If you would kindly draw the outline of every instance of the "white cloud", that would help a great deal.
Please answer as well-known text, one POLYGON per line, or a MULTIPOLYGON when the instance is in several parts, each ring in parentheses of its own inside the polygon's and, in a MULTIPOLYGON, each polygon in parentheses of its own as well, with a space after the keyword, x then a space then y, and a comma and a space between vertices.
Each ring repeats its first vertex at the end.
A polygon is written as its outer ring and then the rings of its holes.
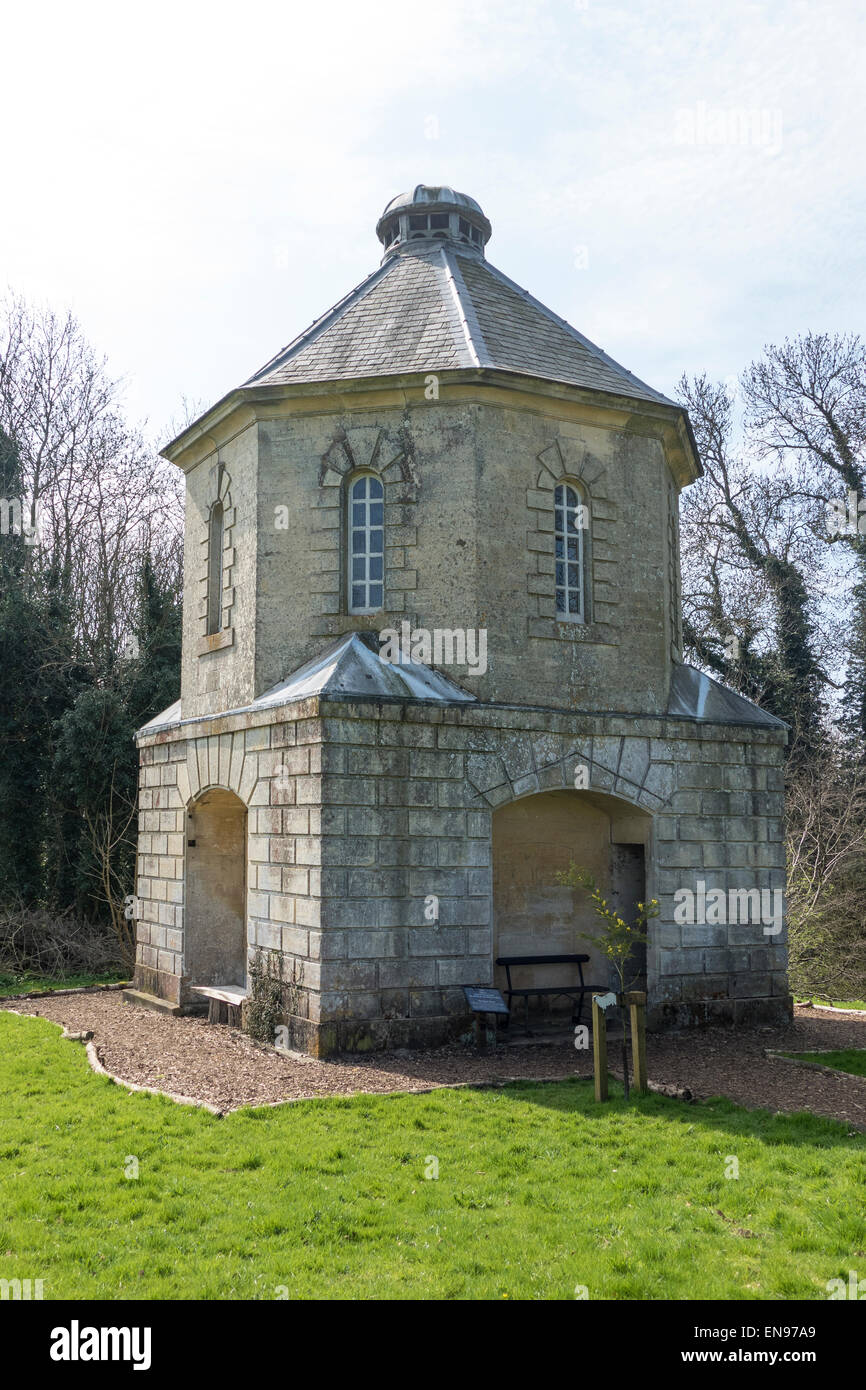
POLYGON ((129 380, 131 405, 160 422, 174 414, 180 396, 214 398, 245 376, 372 269, 379 257, 372 227, 387 199, 418 181, 449 181, 480 199, 494 225, 491 259, 646 379, 669 391, 681 367, 735 371, 779 331, 859 326, 863 315, 858 226, 864 95, 858 65, 865 25, 855 4, 776 6, 739 0, 714 11, 688 3, 480 3, 440 0, 434 8, 395 4, 152 4, 143 10, 93 3, 20 7, 5 19, 5 91, 4 212, 0 219, 0 264, 15 289, 76 309, 87 330, 129 380), (783 139, 778 155, 758 147, 683 146, 675 141, 677 111, 711 109, 781 112, 783 139), (575 268, 575 244, 588 247, 588 267, 575 268))

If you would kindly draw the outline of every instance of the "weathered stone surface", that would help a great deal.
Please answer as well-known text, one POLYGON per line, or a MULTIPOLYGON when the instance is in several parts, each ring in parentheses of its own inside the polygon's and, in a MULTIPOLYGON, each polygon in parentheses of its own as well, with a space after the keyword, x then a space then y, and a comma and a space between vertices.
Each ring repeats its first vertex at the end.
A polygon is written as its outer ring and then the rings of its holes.
MULTIPOLYGON (((694 790, 695 773, 719 767, 692 755, 693 748, 719 750, 722 740, 703 740, 691 726, 679 727, 676 737, 652 741, 636 720, 629 734, 608 734, 614 719, 482 708, 460 710, 461 724, 438 727, 451 745, 440 760, 426 740, 405 744, 407 725, 365 705, 336 710, 316 725, 324 744, 306 744, 298 757, 295 726, 280 721, 280 746, 292 759, 274 758, 276 740, 263 730, 221 763, 226 778, 248 794, 248 944, 282 952, 287 965, 300 979, 296 1024, 309 1049, 327 1049, 329 1039, 350 1037, 372 1047, 419 1034, 406 1031, 407 1020, 425 1020, 424 1038, 452 1036, 444 992, 466 984, 493 979, 495 905, 489 813, 468 812, 459 804, 466 789, 461 748, 486 747, 468 757, 481 781, 485 770, 537 766, 540 756, 561 755, 542 775, 501 783, 500 806, 546 794, 582 797, 566 780, 581 741, 614 767, 670 792, 654 822, 655 864, 649 866, 662 914, 651 922, 648 985, 652 1026, 773 1016, 786 1007, 784 933, 768 933, 761 921, 740 922, 737 907, 730 922, 674 920, 681 891, 771 889, 783 886, 778 791, 762 790, 746 808, 737 789, 694 790), (273 790, 306 779, 306 807, 274 805, 273 790), (420 787, 445 788, 449 805, 418 805, 420 787), (539 720, 547 717, 557 728, 545 743, 539 720), (313 756, 317 767, 337 769, 308 776, 313 756), (347 761, 331 760, 330 751, 344 749, 347 761), (326 742, 335 728, 340 742, 326 742)), ((142 831, 139 878, 139 980, 165 1001, 184 1001, 184 832, 157 822, 142 831)), ((163 741, 167 767, 198 766, 229 734, 216 740, 163 741)), ((741 746, 746 758, 756 746, 751 732, 741 746)), ((547 910, 540 897, 533 911, 539 924, 547 910)), ((725 763, 748 773, 749 763, 725 763)))
MULTIPOLYGON (((574 949, 588 909, 555 879, 578 850, 606 886, 618 879, 660 899, 661 913, 650 923, 646 976, 650 1022, 656 1026, 781 1017, 786 1007, 784 931, 768 934, 762 922, 682 919, 681 896, 707 890, 783 888, 782 789, 783 730, 668 716, 670 683, 681 659, 677 494, 695 472, 679 409, 650 392, 623 401, 521 373, 456 366, 432 401, 421 373, 291 384, 240 396, 170 448, 187 477, 181 723, 141 735, 136 988, 179 1007, 188 1001, 209 933, 233 971, 257 948, 281 954, 293 1044, 321 1056, 337 1048, 431 1044, 469 1027, 461 986, 493 978, 503 939, 574 949), (343 634, 374 635, 405 620, 414 629, 485 632, 487 666, 443 671, 478 700, 472 703, 405 700, 359 689, 248 708, 343 634), (384 502, 384 608, 376 613, 348 612, 348 483, 360 469, 381 479, 384 502), (558 621, 555 492, 562 481, 581 494, 588 509, 583 568, 584 621, 558 621), (210 833, 215 794, 234 798, 246 840, 233 894, 218 888, 229 872, 225 836, 203 879, 195 858, 210 833), (218 560, 220 623, 207 633, 207 574, 218 560), (223 554, 209 557, 212 507, 223 506, 223 554)), ((603 361, 581 347, 581 363, 603 375, 603 361)))

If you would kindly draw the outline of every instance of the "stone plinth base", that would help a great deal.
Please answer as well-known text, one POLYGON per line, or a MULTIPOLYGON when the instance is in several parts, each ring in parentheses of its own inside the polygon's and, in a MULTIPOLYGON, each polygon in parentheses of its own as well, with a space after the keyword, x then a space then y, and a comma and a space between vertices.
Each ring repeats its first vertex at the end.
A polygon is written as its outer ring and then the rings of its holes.
POLYGON ((465 1034, 468 1039, 472 1033, 472 1016, 461 1017, 447 1016, 414 1019, 376 1020, 361 1022, 346 1020, 316 1024, 292 1014, 286 1021, 289 1031, 289 1048, 321 1059, 340 1053, 368 1053, 399 1049, 429 1049, 452 1043, 465 1034))
POLYGON ((791 995, 781 995, 777 997, 761 998, 719 999, 703 1001, 678 1001, 649 1006, 647 1018, 648 1029, 658 1032, 697 1027, 730 1025, 745 1028, 762 1026, 786 1026, 793 1019, 793 999, 791 995))

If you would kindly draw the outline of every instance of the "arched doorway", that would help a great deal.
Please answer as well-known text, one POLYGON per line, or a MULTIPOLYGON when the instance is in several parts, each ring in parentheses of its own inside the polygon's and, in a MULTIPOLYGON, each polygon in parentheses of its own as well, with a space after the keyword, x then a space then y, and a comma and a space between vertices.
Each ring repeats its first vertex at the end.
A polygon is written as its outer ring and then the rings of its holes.
POLYGON ((212 788, 201 794, 187 811, 186 890, 184 949, 184 973, 191 986, 216 985, 246 988, 247 966, 246 903, 246 847, 247 813, 245 805, 233 792, 220 788, 212 788))
MULTIPOLYGON (((601 924, 586 892, 558 886, 555 874, 573 862, 590 873, 613 906, 633 922, 636 903, 646 899, 646 876, 652 820, 649 814, 616 798, 593 792, 554 790, 518 799, 495 810, 493 817, 493 873, 494 961, 501 956, 587 953, 591 960, 583 967, 586 980, 594 984, 615 984, 607 959, 581 933, 599 934, 601 924)), ((575 983, 573 965, 512 967, 513 984, 525 988, 575 983)), ((646 988, 646 949, 640 948, 630 966, 633 988, 646 988)), ((555 1014, 571 1008, 567 999, 552 999, 551 1008, 555 1014)), ((496 967, 494 981, 501 990, 505 987, 505 971, 496 967)))

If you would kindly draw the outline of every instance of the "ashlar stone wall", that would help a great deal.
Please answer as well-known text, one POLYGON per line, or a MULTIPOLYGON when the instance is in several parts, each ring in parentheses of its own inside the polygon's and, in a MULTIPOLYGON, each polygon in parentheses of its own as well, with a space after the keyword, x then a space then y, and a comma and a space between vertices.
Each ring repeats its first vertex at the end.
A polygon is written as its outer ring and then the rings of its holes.
POLYGON ((182 694, 185 717, 243 708, 345 632, 395 627, 406 619, 414 629, 485 629, 490 660, 486 671, 451 673, 481 700, 563 708, 663 710, 667 703, 671 660, 678 650, 677 496, 686 478, 670 437, 671 423, 646 404, 640 412, 564 398, 554 385, 525 379, 518 386, 504 374, 475 382, 447 372, 437 379, 436 399, 426 399, 424 378, 372 381, 317 399, 291 398, 239 409, 177 456, 187 482, 185 601, 182 694), (385 498, 384 609, 373 616, 348 613, 346 512, 349 481, 365 469, 382 479, 385 498), (585 538, 586 622, 558 621, 555 610, 554 490, 564 480, 577 487, 589 511, 585 538), (218 497, 225 505, 222 630, 206 634, 209 511, 218 497))
POLYGON ((578 766, 586 795, 607 796, 652 816, 647 846, 647 892, 660 903, 660 916, 651 923, 647 967, 651 1025, 777 1019, 791 1012, 785 974, 784 930, 768 934, 761 922, 685 923, 677 921, 676 894, 684 889, 783 889, 784 865, 781 813, 784 732, 676 719, 573 714, 510 706, 444 706, 416 702, 312 699, 272 710, 189 723, 141 736, 142 781, 137 988, 180 1006, 189 998, 184 968, 184 934, 207 926, 184 920, 185 809, 209 786, 234 791, 248 808, 247 944, 282 953, 293 1043, 314 1053, 438 1042, 468 1027, 462 985, 493 980, 492 818, 498 806, 551 789, 573 790, 578 766))

